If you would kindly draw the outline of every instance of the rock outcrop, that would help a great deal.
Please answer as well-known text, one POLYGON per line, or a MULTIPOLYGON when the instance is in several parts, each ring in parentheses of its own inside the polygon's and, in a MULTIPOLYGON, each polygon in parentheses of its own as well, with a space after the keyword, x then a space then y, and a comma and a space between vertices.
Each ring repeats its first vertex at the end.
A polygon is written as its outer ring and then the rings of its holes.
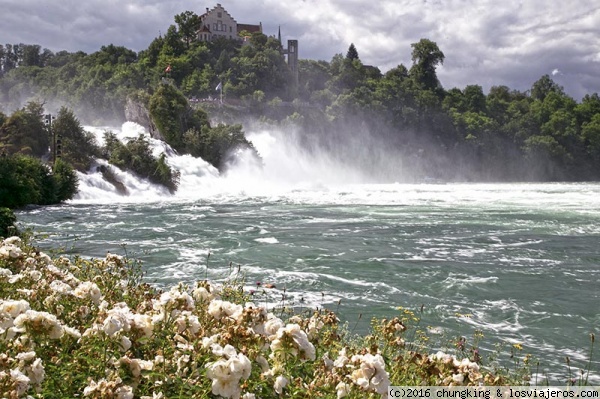
POLYGON ((164 141, 164 139, 160 133, 158 129, 154 123, 146 106, 141 102, 130 97, 127 99, 125 107, 125 116, 127 121, 134 122, 142 126, 147 129, 150 134, 152 138, 158 139, 164 141))

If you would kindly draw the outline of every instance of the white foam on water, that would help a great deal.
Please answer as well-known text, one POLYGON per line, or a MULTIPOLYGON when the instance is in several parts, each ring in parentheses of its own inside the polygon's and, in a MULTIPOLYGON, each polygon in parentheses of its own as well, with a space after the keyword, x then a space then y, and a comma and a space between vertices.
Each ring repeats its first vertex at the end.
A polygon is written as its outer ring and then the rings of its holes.
MULTIPOLYGON (((150 143, 154 155, 165 153, 169 164, 181 172, 180 187, 173 196, 165 189, 113 167, 117 177, 129 190, 129 196, 122 196, 93 169, 87 174, 80 174, 80 190, 74 201, 92 203, 179 201, 186 202, 202 199, 223 202, 236 202, 256 198, 271 202, 278 201, 301 204, 316 204, 429 205, 434 203, 439 207, 464 207, 469 214, 488 211, 491 207, 496 210, 532 209, 561 210, 570 209, 577 215, 600 210, 600 185, 591 183, 567 185, 559 184, 402 184, 391 181, 381 182, 363 171, 358 163, 354 164, 349 160, 343 162, 324 151, 316 149, 306 150, 299 142, 297 136, 288 132, 269 130, 249 131, 247 136, 263 159, 256 159, 249 150, 237 151, 237 161, 222 173, 204 160, 187 155, 179 155, 163 142, 151 138, 146 130, 136 123, 128 122, 117 128, 110 129, 122 141, 143 135, 150 143), (583 210, 580 203, 587 203, 583 210)), ((102 143, 102 135, 106 128, 86 127, 102 143)), ((97 160, 98 165, 106 164, 105 160, 97 160)), ((511 245, 527 245, 526 242, 511 245)), ((590 233, 587 229, 579 233, 590 233)), ((565 233, 578 233, 577 230, 565 233)))
POLYGON ((255 241, 261 243, 271 244, 275 244, 279 243, 279 240, 277 238, 273 237, 266 237, 264 238, 258 238, 253 241, 255 241))

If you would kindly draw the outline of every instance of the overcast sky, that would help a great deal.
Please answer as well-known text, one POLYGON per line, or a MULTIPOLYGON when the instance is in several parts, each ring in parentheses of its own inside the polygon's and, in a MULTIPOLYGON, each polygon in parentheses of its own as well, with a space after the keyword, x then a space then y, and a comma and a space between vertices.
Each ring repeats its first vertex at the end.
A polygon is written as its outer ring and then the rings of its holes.
MULTIPOLYGON (((445 55, 444 65, 438 69, 438 76, 446 89, 479 83, 486 92, 492 85, 505 85, 513 89, 526 90, 544 74, 548 74, 577 100, 589 93, 600 92, 600 2, 596 0, 572 0, 560 2, 547 0, 288 0, 220 0, 223 7, 240 23, 263 24, 263 33, 275 36, 280 25, 283 39, 299 39, 299 58, 330 61, 337 52, 345 55, 350 43, 354 43, 364 64, 377 66, 384 72, 400 64, 411 66, 411 44, 424 37, 436 42, 445 55)), ((174 15, 187 10, 202 14, 207 7, 213 8, 218 2, 172 0, 0 0, 0 43, 38 44, 53 51, 63 50, 93 52, 108 44, 121 45, 136 51, 146 49, 152 40, 174 23, 174 15)))

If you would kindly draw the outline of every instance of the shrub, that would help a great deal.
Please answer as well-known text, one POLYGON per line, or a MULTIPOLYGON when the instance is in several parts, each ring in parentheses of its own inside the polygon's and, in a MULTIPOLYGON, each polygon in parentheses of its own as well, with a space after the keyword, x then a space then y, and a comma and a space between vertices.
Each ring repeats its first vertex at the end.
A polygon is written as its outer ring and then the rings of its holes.
POLYGON ((55 181, 56 199, 60 202, 67 200, 72 199, 77 192, 78 188, 78 181, 76 173, 70 165, 61 159, 60 158, 55 161, 53 175, 55 181))
POLYGON ((172 194, 176 191, 179 184, 180 171, 170 167, 167 162, 164 153, 157 158, 152 154, 149 143, 146 138, 142 135, 135 139, 130 140, 125 144, 118 140, 113 133, 107 132, 105 135, 105 153, 108 157, 110 163, 120 168, 132 171, 142 178, 146 178, 153 183, 164 185, 172 194))
POLYGON ((18 208, 29 204, 44 205, 55 204, 73 197, 77 190, 77 177, 71 167, 65 163, 57 160, 55 174, 51 171, 49 167, 37 159, 26 156, 2 156, 0 160, 0 206, 11 208, 18 208))
POLYGON ((0 237, 5 237, 5 238, 18 233, 15 224, 17 220, 14 214, 11 209, 5 208, 0 208, 0 237))
POLYGON ((429 353, 419 342, 413 323, 416 315, 404 309, 392 320, 374 320, 372 333, 361 339, 348 334, 333 312, 323 309, 295 313, 292 308, 281 306, 269 308, 251 303, 250 299, 262 300, 269 294, 244 290, 244 279, 234 273, 223 285, 200 280, 192 286, 181 284, 163 291, 144 283, 140 264, 110 253, 103 259, 69 259, 63 256, 52 258, 24 243, 17 236, 0 241, 0 313, 3 331, 0 341, 0 391, 9 397, 36 395, 46 398, 84 397, 95 398, 119 397, 124 398, 208 397, 273 399, 283 397, 306 398, 375 398, 385 396, 389 385, 472 385, 523 384, 523 380, 513 379, 488 368, 472 353, 429 353))

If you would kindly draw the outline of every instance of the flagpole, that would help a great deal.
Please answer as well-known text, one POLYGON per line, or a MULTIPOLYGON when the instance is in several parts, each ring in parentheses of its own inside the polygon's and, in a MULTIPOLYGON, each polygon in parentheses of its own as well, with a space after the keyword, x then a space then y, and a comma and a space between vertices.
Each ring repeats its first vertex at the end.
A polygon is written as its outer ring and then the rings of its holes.
POLYGON ((223 103, 223 88, 222 81, 217 85, 216 90, 219 91, 220 91, 220 100, 221 106, 223 103))

